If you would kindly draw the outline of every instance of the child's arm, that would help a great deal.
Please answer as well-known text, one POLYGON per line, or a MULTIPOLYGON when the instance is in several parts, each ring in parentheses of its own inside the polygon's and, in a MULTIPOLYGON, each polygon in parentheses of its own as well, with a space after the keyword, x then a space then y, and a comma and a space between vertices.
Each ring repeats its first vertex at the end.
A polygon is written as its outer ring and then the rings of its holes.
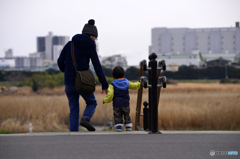
POLYGON ((110 103, 112 101, 114 94, 114 90, 112 85, 109 85, 108 89, 108 93, 104 99, 103 104, 106 103, 110 103))
POLYGON ((129 80, 129 87, 127 88, 134 90, 136 90, 140 88, 141 87, 141 83, 139 82, 130 82, 129 80))

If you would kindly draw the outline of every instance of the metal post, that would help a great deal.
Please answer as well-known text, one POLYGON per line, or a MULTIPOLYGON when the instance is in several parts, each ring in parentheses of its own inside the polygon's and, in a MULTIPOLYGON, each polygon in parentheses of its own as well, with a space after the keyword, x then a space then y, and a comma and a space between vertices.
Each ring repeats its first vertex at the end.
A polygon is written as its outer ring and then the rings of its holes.
MULTIPOLYGON (((140 121, 141 107, 143 88, 141 84, 141 87, 138 91, 137 100, 136 109, 135 124, 134 129, 136 130, 140 130, 137 128, 140 128, 140 121)), ((146 61, 144 60, 140 62, 140 68, 139 83, 140 81, 141 76, 143 76, 143 66, 145 69, 146 61)))
POLYGON ((149 123, 149 111, 148 104, 150 104, 146 101, 143 102, 144 108, 143 107, 144 118, 144 122, 143 120, 144 125, 144 129, 146 132, 149 128, 148 121, 149 123))
MULTIPOLYGON (((157 95, 158 93, 158 98, 157 102, 159 105, 160 95, 161 91, 161 87, 160 87, 157 89, 158 91, 157 95)), ((161 70, 159 70, 158 73, 157 77, 158 79, 161 75, 161 70)))
MULTIPOLYGON (((149 106, 149 118, 148 123, 149 121, 148 127, 149 125, 149 131, 153 130, 152 129, 151 125, 152 121, 151 115, 152 105, 152 100, 151 96, 152 92, 151 91, 151 87, 148 88, 148 92, 149 106)), ((148 77, 149 81, 149 85, 153 84, 152 83, 152 71, 150 70, 148 71, 149 79, 148 77)), ((151 67, 151 62, 149 62, 148 67, 151 67)))
POLYGON ((158 81, 157 76, 157 61, 155 59, 157 58, 153 58, 151 61, 152 75, 152 85, 151 83, 152 87, 151 89, 152 93, 151 95, 152 101, 151 100, 152 104, 151 115, 152 120, 151 127, 152 128, 151 133, 159 133, 158 128, 158 109, 157 96, 158 98, 157 93, 157 85, 158 81))
MULTIPOLYGON (((148 71, 149 77, 149 82, 147 85, 147 78, 144 76, 140 76, 139 80, 141 81, 141 84, 144 88, 148 88, 149 90, 148 98, 149 102, 149 104, 146 100, 143 104, 145 106, 143 110, 144 116, 144 131, 149 130, 150 135, 151 134, 161 134, 161 133, 158 129, 158 106, 160 95, 161 87, 166 88, 166 78, 165 76, 159 77, 161 75, 161 71, 156 71, 159 70, 166 70, 166 67, 165 62, 163 59, 160 64, 159 62, 159 67, 157 66, 157 62, 156 60, 157 56, 154 52, 148 57, 149 59, 148 67, 147 68, 146 61, 147 60, 143 60, 141 63, 144 67, 140 68, 143 69, 141 70, 148 71), (147 105, 149 105, 149 108, 147 108, 147 105), (160 87, 160 89, 157 88, 160 87), (160 84, 157 83, 159 82, 160 84)), ((138 94, 138 99, 136 113, 136 126, 140 131, 139 125, 140 125, 137 121, 138 117, 138 113, 140 113, 140 111, 141 105, 139 105, 140 101, 140 94, 138 94)))
POLYGON ((225 73, 226 79, 228 79, 227 68, 227 63, 225 66, 225 73))

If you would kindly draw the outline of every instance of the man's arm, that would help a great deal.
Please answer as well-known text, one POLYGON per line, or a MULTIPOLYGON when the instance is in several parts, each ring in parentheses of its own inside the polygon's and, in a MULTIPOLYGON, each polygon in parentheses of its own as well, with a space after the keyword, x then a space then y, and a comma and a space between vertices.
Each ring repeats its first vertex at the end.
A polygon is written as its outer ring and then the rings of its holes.
POLYGON ((102 67, 99 60, 96 50, 97 49, 92 49, 91 52, 91 60, 94 67, 96 73, 101 84, 102 84, 102 88, 103 90, 108 88, 108 83, 103 72, 102 67))

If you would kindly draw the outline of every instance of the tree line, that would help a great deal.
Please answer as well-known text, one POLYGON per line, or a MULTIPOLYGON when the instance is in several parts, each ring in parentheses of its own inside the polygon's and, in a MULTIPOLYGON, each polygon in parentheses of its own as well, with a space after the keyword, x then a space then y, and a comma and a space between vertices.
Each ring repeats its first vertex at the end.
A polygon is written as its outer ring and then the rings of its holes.
POLYGON ((163 75, 170 79, 222 79, 226 77, 227 74, 228 78, 236 79, 240 79, 240 69, 237 68, 232 66, 226 66, 228 67, 222 66, 216 66, 204 68, 196 68, 189 66, 180 66, 178 71, 174 72, 166 71, 161 74, 163 75))
MULTIPOLYGON (((182 65, 184 66, 180 66, 178 71, 174 72, 170 71, 164 71, 160 74, 163 76, 165 76, 169 79, 221 79, 226 77, 226 72, 228 77, 229 78, 233 78, 240 79, 240 69, 237 68, 233 66, 226 66, 228 67, 222 66, 216 66, 204 68, 195 68, 191 66, 186 66, 182 65)), ((139 76, 140 69, 139 69, 135 67, 131 67, 127 69, 124 76, 130 80, 138 80, 139 76)), ((111 70, 109 69, 104 68, 103 70, 106 76, 111 76, 111 70)), ((143 76, 148 76, 148 72, 144 72, 143 76)))
MULTIPOLYGON (((0 81, 20 81, 19 87, 20 86, 31 86, 34 91, 36 91, 41 88, 45 87, 52 88, 65 85, 64 84, 64 73, 61 72, 56 70, 51 69, 44 72, 37 72, 15 71, 0 71, 0 81)), ((240 69, 231 66, 225 67, 217 66, 213 67, 201 68, 194 68, 190 66, 180 66, 178 71, 175 72, 165 71, 160 74, 167 77, 167 79, 175 79, 173 80, 182 79, 222 79, 226 77, 226 72, 228 77, 229 78, 236 79, 240 79, 240 69)), ((135 67, 129 67, 125 72, 125 77, 130 80, 132 81, 136 81, 139 79, 139 75, 140 69, 135 67)), ((113 80, 112 75, 112 70, 107 68, 103 67, 103 71, 105 75, 108 82, 108 83, 112 83, 113 80)), ((99 86, 101 84, 100 83, 97 77, 98 76, 95 76, 96 82, 99 86)), ((148 76, 148 72, 144 72, 144 76, 148 76)))

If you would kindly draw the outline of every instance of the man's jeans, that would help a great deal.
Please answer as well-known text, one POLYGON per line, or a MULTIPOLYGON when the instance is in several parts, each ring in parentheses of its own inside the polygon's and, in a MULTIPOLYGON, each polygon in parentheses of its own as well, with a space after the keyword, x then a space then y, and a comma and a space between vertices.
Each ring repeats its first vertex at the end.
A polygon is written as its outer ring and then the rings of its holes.
POLYGON ((65 91, 68 98, 69 103, 70 111, 69 119, 70 131, 79 131, 79 95, 81 95, 85 101, 86 103, 86 107, 83 113, 83 114, 82 118, 86 118, 90 120, 94 113, 96 108, 97 104, 94 94, 95 93, 87 94, 80 94, 76 89, 75 85, 65 85, 65 91))

